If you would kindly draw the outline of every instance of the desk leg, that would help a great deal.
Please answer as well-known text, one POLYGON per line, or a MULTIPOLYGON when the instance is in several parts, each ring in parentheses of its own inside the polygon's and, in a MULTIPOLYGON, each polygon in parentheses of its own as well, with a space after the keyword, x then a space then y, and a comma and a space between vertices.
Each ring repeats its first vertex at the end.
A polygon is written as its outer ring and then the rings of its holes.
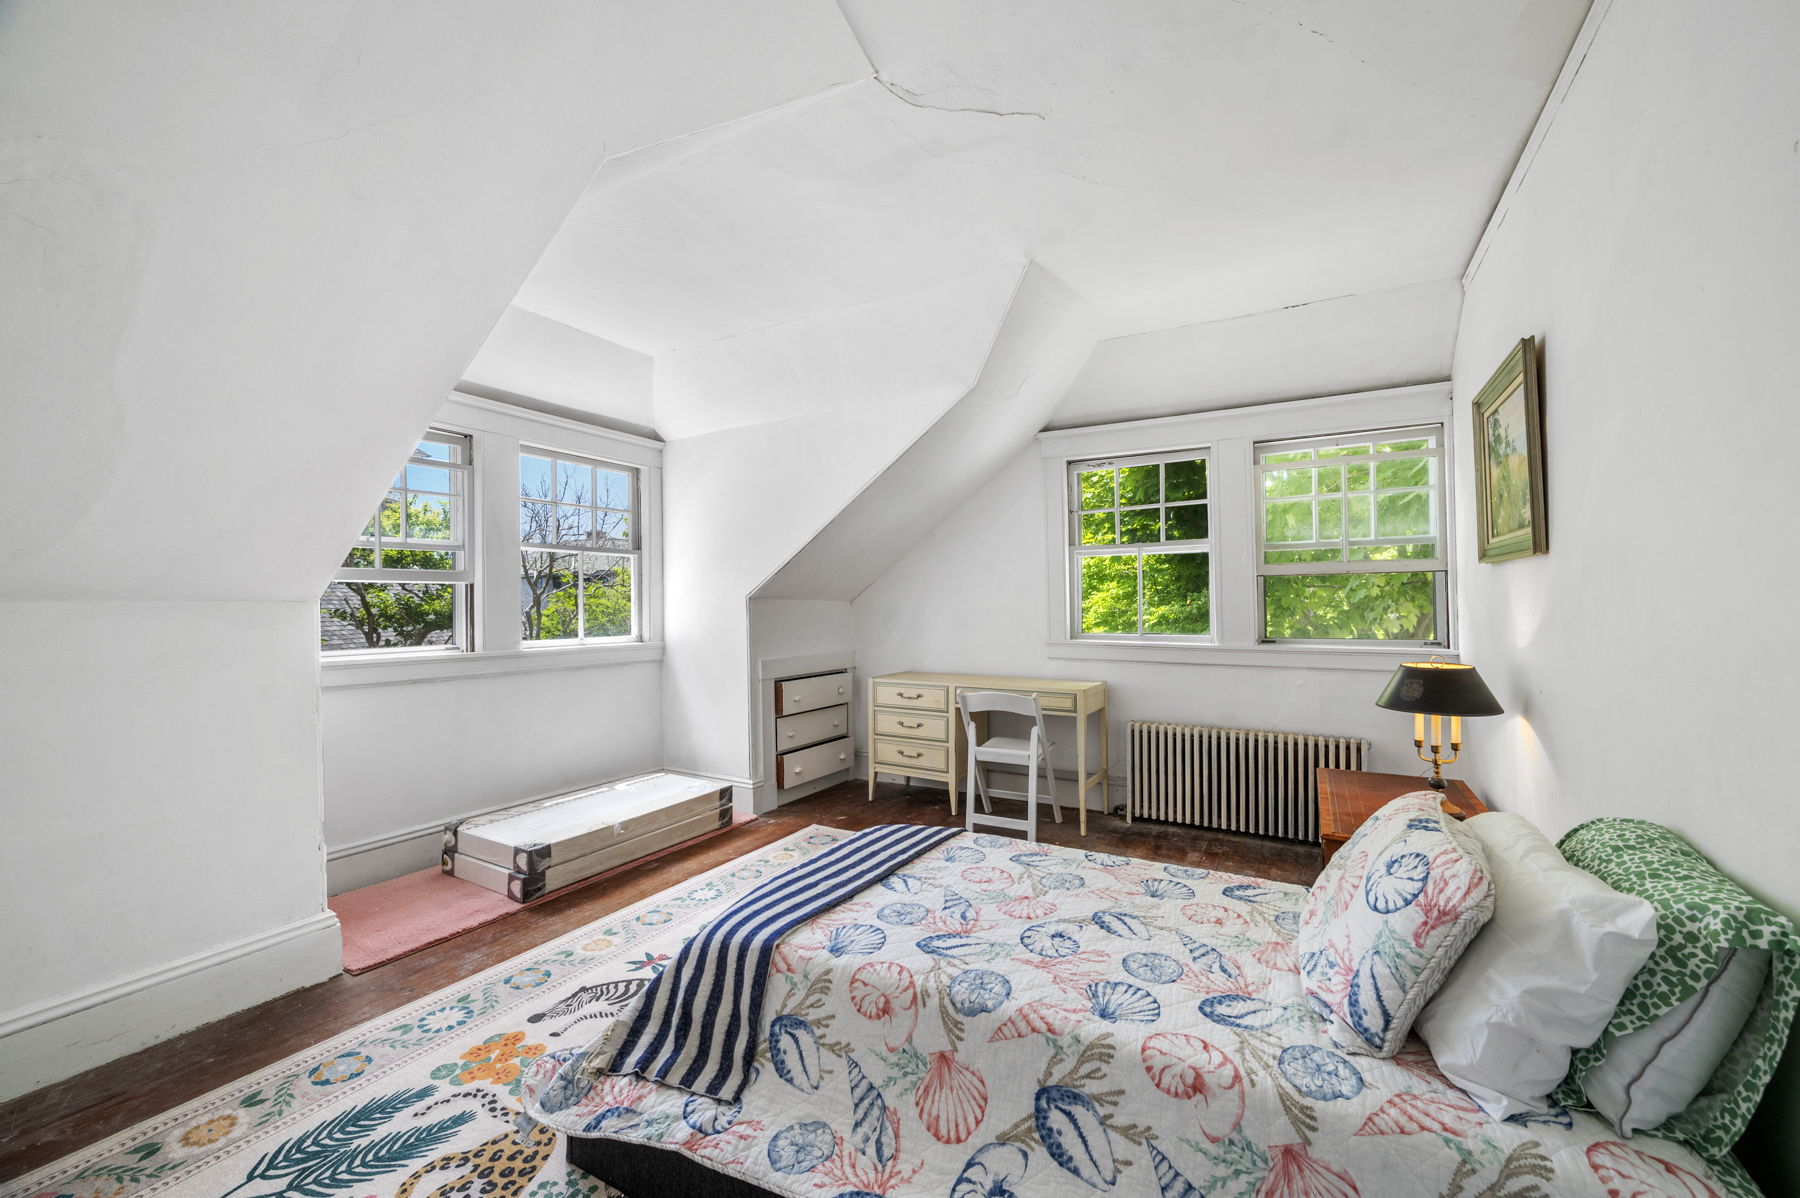
MULTIPOLYGON (((1111 812, 1110 793, 1110 758, 1108 722, 1106 709, 1102 707, 1097 714, 1100 725, 1100 748, 1103 800, 1101 810, 1107 813, 1111 812)), ((1127 807, 1127 823, 1130 824, 1130 811, 1127 807)))
POLYGON ((1086 797, 1088 784, 1087 757, 1087 728, 1088 720, 1086 714, 1079 714, 1077 718, 1077 749, 1078 759, 1077 782, 1077 795, 1079 818, 1079 832, 1084 838, 1087 833, 1086 819, 1087 813, 1086 797))

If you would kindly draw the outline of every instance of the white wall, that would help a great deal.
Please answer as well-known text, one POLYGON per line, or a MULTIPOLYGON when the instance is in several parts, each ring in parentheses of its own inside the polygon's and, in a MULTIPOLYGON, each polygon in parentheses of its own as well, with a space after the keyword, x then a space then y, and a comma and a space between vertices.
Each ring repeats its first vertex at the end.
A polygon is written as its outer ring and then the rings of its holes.
MULTIPOLYGON (((1458 343, 1454 387, 1466 405, 1519 337, 1535 333, 1543 343, 1550 553, 1496 566, 1464 561, 1465 658, 1480 668, 1509 714, 1476 727, 1464 769, 1493 804, 1528 814, 1553 835, 1596 815, 1638 816, 1666 823, 1767 899, 1800 914, 1799 807, 1790 801, 1794 712, 1800 709, 1800 645, 1789 626, 1797 572, 1785 538, 1800 420, 1790 385, 1793 336, 1800 322, 1800 153, 1796 153, 1800 88, 1790 51, 1800 40, 1800 7, 1776 0, 1705 9, 1666 0, 1613 3, 1471 275, 1458 343)), ((1800 1172, 1800 1108, 1790 1081, 1752 1149, 1771 1193, 1790 1192, 1800 1172)))
POLYGON ((180 1030, 338 971, 340 948, 336 922, 323 909, 317 731, 316 605, 303 602, 112 602, 62 599, 0 604, 1 724, 7 745, 1 806, 15 847, 0 882, 0 954, 9 964, 0 977, 0 1101, 180 1030))
POLYGON ((1337 393, 1352 379, 1360 390, 1442 381, 1449 373, 1461 298, 1460 284, 1453 278, 1346 296, 1234 318, 1102 340, 1050 420, 1050 427, 1071 427, 1101 422, 1139 419, 1337 393))
POLYGON ((651 357, 514 305, 508 307, 464 372, 462 388, 498 398, 520 397, 566 409, 639 435, 648 435, 653 427, 651 357))
POLYGON ((659 429, 703 430, 671 437, 664 454, 666 648, 663 699, 666 758, 670 768, 754 781, 751 717, 754 675, 747 606, 750 595, 943 414, 977 379, 1020 273, 1013 268, 657 357, 656 410, 659 429))
POLYGON ((750 718, 753 677, 747 599, 756 586, 803 545, 825 516, 839 509, 933 416, 892 405, 788 420, 672 441, 664 454, 666 586, 663 721, 667 767, 746 781, 753 780, 750 718))
POLYGON ((662 765, 660 665, 650 662, 549 668, 508 674, 365 686, 329 686, 321 696, 326 842, 332 857, 328 869, 331 894, 433 865, 439 858, 442 825, 456 818, 653 769, 662 765))
POLYGON ((52 872, 14 867, 0 877, 0 911, 34 913, 0 926, 0 960, 12 961, 0 999, 0 1099, 334 972, 336 932, 323 906, 316 597, 389 477, 495 322, 602 158, 815 91, 804 61, 737 53, 766 11, 732 13, 700 0, 643 6, 316 3, 269 9, 213 0, 143 6, 19 0, 0 20, 0 358, 8 367, 0 453, 0 635, 6 639, 7 813, 25 838, 55 845, 52 872))
MULTIPOLYGON (((1051 659, 1046 650, 1046 522, 1042 502, 1042 459, 1034 442, 853 602, 858 669, 865 678, 906 669, 1045 677, 1103 678, 1108 684, 1113 776, 1126 775, 1126 725, 1130 720, 1153 719, 1367 737, 1374 742, 1373 769, 1413 772, 1408 718, 1375 708, 1374 700, 1392 669, 1392 662, 1355 670, 1248 667, 1051 659)), ((1074 739, 1059 736, 1057 767, 1074 769, 1074 739)))

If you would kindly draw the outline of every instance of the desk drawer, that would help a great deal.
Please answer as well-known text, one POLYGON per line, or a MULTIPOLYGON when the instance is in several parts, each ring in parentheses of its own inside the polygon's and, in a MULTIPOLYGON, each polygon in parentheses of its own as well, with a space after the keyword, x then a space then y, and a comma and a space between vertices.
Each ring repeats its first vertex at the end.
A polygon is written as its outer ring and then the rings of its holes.
POLYGON ((912 713, 879 709, 875 712, 874 727, 876 735, 912 738, 931 741, 948 741, 949 716, 924 713, 912 713))
POLYGON ((846 736, 832 741, 780 755, 777 759, 777 788, 784 789, 849 769, 852 743, 846 736))
POLYGON ((873 759, 877 766, 885 766, 902 773, 944 773, 948 767, 948 746, 928 743, 877 738, 873 745, 873 759))
POLYGON ((941 684, 919 684, 884 682, 879 681, 874 684, 874 706, 879 707, 893 707, 944 712, 949 711, 949 688, 941 684))
POLYGON ((1000 693, 1015 694, 1026 697, 1037 694, 1038 702, 1041 709, 1048 712, 1072 712, 1076 709, 1075 695, 1065 692, 1037 692, 999 688, 959 687, 959 694, 964 691, 996 691, 1000 693))
POLYGON ((809 677, 780 680, 776 684, 775 703, 777 716, 787 716, 849 702, 851 679, 847 671, 809 677))
POLYGON ((848 706, 840 705, 775 719, 776 751, 781 752, 844 736, 848 730, 848 706))

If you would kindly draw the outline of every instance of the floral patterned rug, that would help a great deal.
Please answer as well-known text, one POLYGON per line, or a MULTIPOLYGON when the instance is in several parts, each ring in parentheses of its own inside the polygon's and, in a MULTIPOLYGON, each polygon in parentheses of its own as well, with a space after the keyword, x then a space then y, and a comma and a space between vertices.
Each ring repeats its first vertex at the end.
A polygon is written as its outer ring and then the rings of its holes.
POLYGON ((594 1198, 606 1188, 565 1163, 559 1134, 545 1127, 518 1128, 521 1070, 540 1055, 582 1048, 641 991, 706 920, 767 877, 851 834, 815 825, 326 1042, 12 1182, 0 1184, 0 1198, 326 1198, 330 1196, 422 1198, 451 1193, 480 1193, 486 1198, 594 1198))

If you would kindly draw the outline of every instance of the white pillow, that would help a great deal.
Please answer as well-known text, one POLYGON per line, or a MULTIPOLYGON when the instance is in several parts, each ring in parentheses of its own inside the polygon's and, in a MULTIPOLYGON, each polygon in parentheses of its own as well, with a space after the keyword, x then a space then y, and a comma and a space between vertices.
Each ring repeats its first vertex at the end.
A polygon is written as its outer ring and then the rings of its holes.
POLYGON ((1604 1059, 1581 1080, 1589 1102, 1623 1134, 1655 1128, 1688 1106, 1712 1077, 1739 1036, 1764 987, 1770 965, 1770 953, 1766 949, 1738 948, 1728 951, 1726 964, 1702 990, 1664 1014, 1649 1026, 1618 1038, 1607 1050, 1604 1059))
POLYGON ((1494 913, 1417 1020, 1414 1028, 1430 1048, 1441 1071, 1496 1119, 1548 1110, 1550 1095, 1568 1071, 1572 1050, 1592 1044, 1602 1034, 1623 992, 1656 945, 1656 918, 1653 906, 1641 898, 1621 893, 1587 872, 1568 864, 1547 837, 1528 821, 1513 813, 1489 812, 1470 818, 1461 827, 1482 845, 1495 889, 1494 913))

